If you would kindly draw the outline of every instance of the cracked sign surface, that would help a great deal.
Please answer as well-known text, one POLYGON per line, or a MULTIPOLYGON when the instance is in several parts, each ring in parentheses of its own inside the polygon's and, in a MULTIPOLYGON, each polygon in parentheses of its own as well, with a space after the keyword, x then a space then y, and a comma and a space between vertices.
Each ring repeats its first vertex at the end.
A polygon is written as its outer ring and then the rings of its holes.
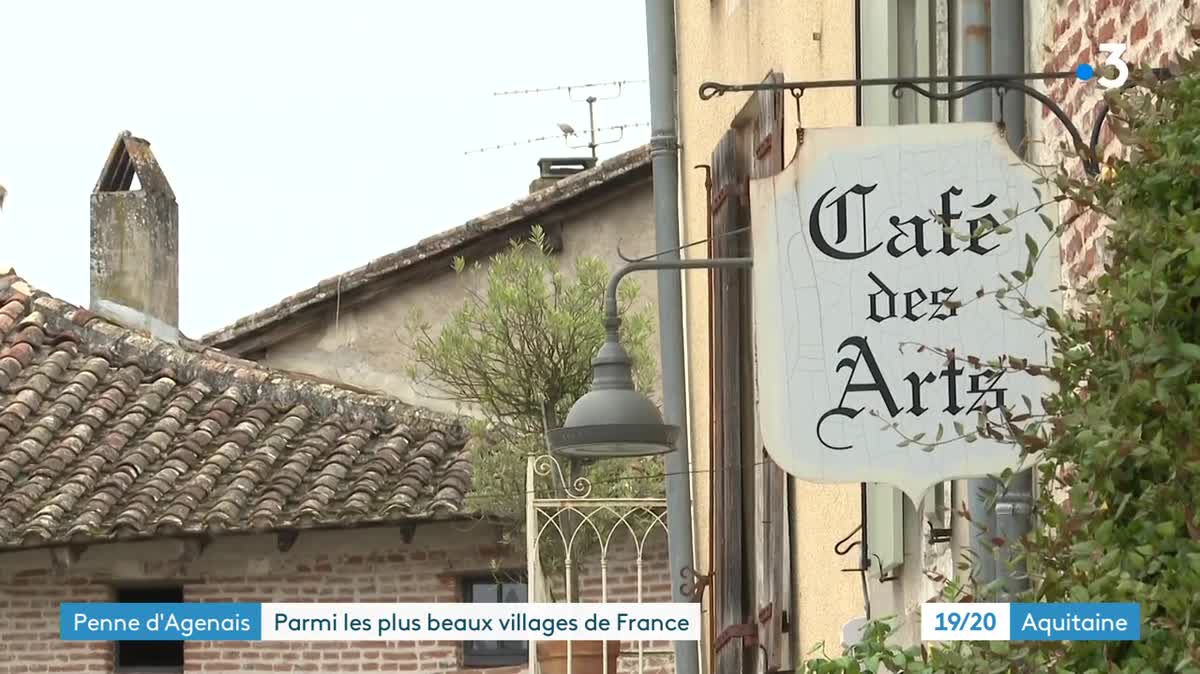
POLYGON ((989 368, 985 363, 1006 354, 1026 358, 1029 363, 1049 363, 1050 334, 1015 312, 1018 303, 1006 299, 1007 312, 992 294, 977 299, 978 290, 995 291, 1005 286, 999 275, 1026 270, 1030 254, 1027 235, 1040 252, 1024 293, 1033 306, 1061 305, 1059 245, 1052 232, 1057 220, 1057 206, 1036 207, 1049 200, 1050 186, 1035 183, 1039 176, 1016 157, 992 123, 964 123, 916 126, 810 129, 790 165, 778 175, 750 182, 758 417, 766 450, 783 469, 801 479, 818 482, 883 482, 899 487, 918 503, 929 486, 946 479, 996 474, 1019 465, 1021 452, 1014 445, 985 438, 966 441, 984 409, 1008 408, 1015 414, 1042 412, 1041 398, 1052 386, 1047 378, 989 368), (940 444, 931 448, 922 445, 940 437, 940 444), (972 367, 968 355, 985 361, 972 367), (921 433, 921 441, 900 446, 921 433))

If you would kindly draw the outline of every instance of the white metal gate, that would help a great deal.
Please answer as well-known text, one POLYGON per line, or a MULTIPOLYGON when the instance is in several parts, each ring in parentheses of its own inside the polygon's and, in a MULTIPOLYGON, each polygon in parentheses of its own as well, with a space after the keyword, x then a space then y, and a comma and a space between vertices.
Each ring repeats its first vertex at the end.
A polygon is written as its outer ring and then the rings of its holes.
MULTIPOLYGON (((527 559, 531 602, 568 601, 576 594, 584 602, 670 602, 670 568, 666 553, 667 527, 665 498, 592 498, 592 484, 585 476, 570 480, 559 461, 549 453, 529 458, 527 473, 527 559), (551 496, 535 493, 536 476, 549 477, 565 496, 551 496)), ((673 648, 669 642, 625 642, 622 647, 616 673, 607 671, 608 642, 603 643, 605 674, 668 674, 674 670, 673 648)), ((574 650, 569 641, 566 654, 567 674, 573 674, 574 650)), ((530 672, 538 672, 537 647, 530 647, 530 672)))

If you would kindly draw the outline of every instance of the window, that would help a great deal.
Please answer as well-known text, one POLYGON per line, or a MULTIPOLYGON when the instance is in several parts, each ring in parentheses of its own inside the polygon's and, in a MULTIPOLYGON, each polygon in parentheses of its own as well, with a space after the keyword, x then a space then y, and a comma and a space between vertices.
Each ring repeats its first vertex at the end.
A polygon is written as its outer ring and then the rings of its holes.
MULTIPOLYGON (((119 672, 182 672, 184 648, 182 641, 117 641, 115 651, 115 669, 119 672)), ((182 586, 162 586, 152 587, 142 586, 140 587, 118 588, 116 592, 116 601, 123 603, 183 603, 182 586)))
MULTIPOLYGON (((464 579, 464 601, 470 603, 526 603, 528 599, 528 588, 523 574, 512 574, 499 573, 494 575, 481 576, 464 579)), ((471 667, 483 667, 513 665, 528 662, 528 642, 520 641, 468 641, 463 644, 463 665, 471 667)))

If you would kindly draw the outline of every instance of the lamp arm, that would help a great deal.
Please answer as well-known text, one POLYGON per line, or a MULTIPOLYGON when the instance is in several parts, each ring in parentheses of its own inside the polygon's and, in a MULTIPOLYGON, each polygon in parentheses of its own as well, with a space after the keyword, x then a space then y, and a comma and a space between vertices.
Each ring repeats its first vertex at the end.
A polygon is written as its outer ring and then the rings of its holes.
POLYGON ((630 273, 638 271, 672 269, 678 270, 728 268, 752 268, 753 259, 748 257, 643 260, 630 263, 615 272, 610 279, 606 290, 605 309, 605 325, 610 330, 615 330, 621 325, 618 305, 618 286, 621 280, 630 273))

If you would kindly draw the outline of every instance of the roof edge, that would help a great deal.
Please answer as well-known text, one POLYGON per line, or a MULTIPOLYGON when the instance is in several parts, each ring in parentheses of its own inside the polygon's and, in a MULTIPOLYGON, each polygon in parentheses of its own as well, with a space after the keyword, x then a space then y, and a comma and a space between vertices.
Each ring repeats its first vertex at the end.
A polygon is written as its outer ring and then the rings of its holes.
POLYGON ((0 275, 0 303, 15 294, 26 296, 50 333, 85 344, 116 362, 126 362, 186 379, 200 379, 227 390, 241 388, 261 399, 285 405, 304 405, 319 414, 340 416, 349 420, 367 421, 384 426, 399 422, 421 429, 437 428, 453 435, 456 441, 466 441, 468 434, 463 419, 414 406, 382 393, 373 393, 320 378, 272 369, 255 362, 236 358, 207 347, 187 348, 188 344, 175 345, 139 331, 118 325, 89 310, 64 301, 34 287, 14 272, 0 275))
POLYGON ((499 232, 601 189, 651 166, 649 145, 644 145, 601 162, 596 167, 569 176, 498 209, 472 219, 457 227, 426 238, 411 246, 378 258, 359 267, 321 281, 314 286, 291 295, 275 304, 241 318, 200 338, 202 344, 219 349, 229 349, 236 353, 240 342, 283 323, 305 309, 331 301, 340 293, 344 294, 404 270, 410 269, 453 250, 499 232))

